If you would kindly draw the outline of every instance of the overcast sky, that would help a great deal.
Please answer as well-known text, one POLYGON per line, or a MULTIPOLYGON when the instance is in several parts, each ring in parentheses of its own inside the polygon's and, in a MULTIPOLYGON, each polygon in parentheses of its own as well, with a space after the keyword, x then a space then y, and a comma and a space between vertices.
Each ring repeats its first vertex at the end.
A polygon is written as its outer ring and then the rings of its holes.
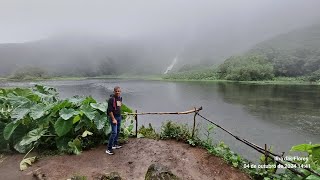
POLYGON ((197 38, 198 34, 205 33, 209 34, 227 32, 231 35, 244 37, 259 36, 266 38, 276 34, 319 22, 320 16, 320 0, 206 0, 130 0, 126 1, 118 0, 114 1, 98 0, 10 0, 0 0, 0 43, 10 43, 30 41, 36 40, 63 33, 86 33, 111 36, 121 38, 140 38, 154 36, 171 36, 179 35, 186 41, 191 41, 197 38))

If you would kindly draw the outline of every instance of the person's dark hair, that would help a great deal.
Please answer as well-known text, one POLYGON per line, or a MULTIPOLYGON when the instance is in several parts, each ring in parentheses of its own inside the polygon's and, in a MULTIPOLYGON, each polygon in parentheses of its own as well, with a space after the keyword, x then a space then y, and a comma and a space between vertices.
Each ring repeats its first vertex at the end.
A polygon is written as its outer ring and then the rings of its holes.
POLYGON ((118 88, 119 89, 121 88, 119 86, 115 86, 114 89, 115 92, 118 88))

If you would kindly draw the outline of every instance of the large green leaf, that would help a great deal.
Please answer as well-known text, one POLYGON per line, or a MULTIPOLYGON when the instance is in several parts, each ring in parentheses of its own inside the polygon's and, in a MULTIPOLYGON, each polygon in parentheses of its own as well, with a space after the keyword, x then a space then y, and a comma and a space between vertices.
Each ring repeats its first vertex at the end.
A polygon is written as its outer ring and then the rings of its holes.
POLYGON ((57 93, 55 88, 47 86, 36 84, 38 85, 35 85, 34 91, 35 91, 45 94, 55 95, 55 96, 59 94, 57 93))
POLYGON ((50 103, 56 102, 57 100, 55 96, 50 94, 44 94, 36 91, 36 92, 33 93, 35 94, 40 97, 40 98, 42 102, 47 104, 50 103))
POLYGON ((103 130, 106 136, 108 136, 111 132, 111 128, 106 126, 106 127, 103 128, 103 130))
POLYGON ((40 97, 33 93, 30 89, 25 89, 17 88, 15 89, 14 89, 13 93, 18 96, 21 97, 25 97, 34 102, 38 102, 40 99, 40 97))
POLYGON ((82 105, 80 109, 81 109, 81 112, 83 112, 87 118, 91 120, 92 121, 95 117, 95 112, 91 106, 87 104, 86 105, 82 105))
POLYGON ((71 137, 63 136, 61 137, 56 137, 56 145, 59 150, 63 152, 63 151, 67 151, 69 147, 68 144, 68 142, 72 140, 72 139, 71 137))
POLYGON ((26 153, 27 152, 32 148, 33 144, 31 143, 27 145, 21 145, 19 142, 15 144, 14 149, 18 151, 20 153, 26 153))
POLYGON ((76 127, 74 129, 75 132, 79 131, 79 130, 85 126, 85 123, 81 121, 76 125, 76 127))
POLYGON ((22 119, 30 112, 30 108, 31 108, 33 104, 30 102, 23 104, 19 106, 14 109, 13 110, 11 113, 11 118, 15 119, 14 120, 14 122, 18 121, 22 119))
POLYGON ((131 109, 124 104, 122 102, 121 109, 122 112, 132 113, 133 112, 132 109, 131 109))
POLYGON ((72 150, 74 154, 79 155, 81 152, 81 141, 77 138, 75 139, 74 140, 69 142, 68 144, 69 146, 72 150))
POLYGON ((105 101, 104 103, 90 103, 90 106, 95 109, 97 109, 103 112, 106 112, 107 110, 108 105, 105 101))
POLYGON ((308 152, 308 150, 310 150, 315 147, 320 147, 320 144, 298 144, 300 145, 293 146, 290 151, 295 151, 308 152))
POLYGON ((31 107, 30 112, 30 117, 35 120, 40 118, 44 116, 47 109, 47 106, 45 104, 41 103, 37 104, 31 107))
POLYGON ((6 96, 8 97, 8 101, 14 108, 23 105, 21 104, 25 104, 31 102, 28 98, 21 96, 17 96, 11 93, 10 93, 6 96))
MULTIPOLYGON (((20 123, 20 124, 15 130, 13 134, 12 134, 10 139, 11 143, 12 144, 14 145, 19 144, 22 139, 31 129, 28 129, 27 127, 20 123)), ((26 147, 22 148, 25 149, 25 148, 26 147)), ((20 148, 19 148, 17 149, 22 149, 20 148)))
POLYGON ((73 97, 68 99, 68 101, 72 103, 73 105, 77 106, 81 106, 81 104, 84 100, 84 98, 83 97, 75 96, 73 97))
POLYGON ((23 159, 20 163, 20 170, 22 171, 27 169, 29 165, 30 166, 33 165, 31 164, 35 162, 36 158, 36 156, 33 157, 31 157, 23 159))
POLYGON ((312 158, 314 161, 318 161, 320 164, 320 146, 316 147, 313 147, 312 150, 312 158))
POLYGON ((75 110, 73 109, 68 109, 64 108, 60 110, 59 114, 62 119, 66 120, 70 119, 74 114, 75 116, 75 110))
POLYGON ((28 132, 26 136, 24 136, 20 143, 21 146, 25 146, 31 144, 33 142, 38 140, 39 139, 46 133, 47 129, 39 128, 33 130, 29 132, 28 132))
POLYGON ((66 134, 72 129, 73 121, 72 119, 66 120, 65 120, 61 118, 60 118, 55 122, 54 127, 56 132, 58 136, 62 136, 66 134))
POLYGON ((55 114, 59 111, 64 108, 70 107, 72 105, 69 101, 65 100, 57 103, 55 103, 55 104, 51 109, 51 114, 55 114))
POLYGON ((42 102, 49 103, 56 102, 58 100, 57 97, 58 93, 57 93, 55 88, 45 86, 41 85, 35 85, 34 91, 33 92, 41 98, 42 102))
POLYGON ((6 125, 6 124, 0 121, 0 150, 3 150, 7 148, 8 143, 9 142, 4 139, 4 135, 3 132, 6 125))
POLYGON ((96 103, 96 100, 94 99, 90 96, 88 97, 86 97, 82 102, 82 104, 90 105, 88 104, 92 103, 96 103))
POLYGON ((308 180, 320 180, 320 177, 312 174, 312 175, 309 176, 305 179, 308 180))
POLYGON ((3 136, 5 140, 8 140, 11 136, 14 131, 20 123, 16 123, 12 122, 8 124, 7 124, 4 129, 3 132, 3 136))
POLYGON ((73 124, 77 123, 77 122, 82 118, 78 115, 74 117, 73 120, 73 124))
POLYGON ((105 125, 105 123, 106 123, 108 119, 106 115, 104 114, 100 115, 102 114, 96 113, 96 115, 94 121, 94 122, 98 130, 102 129, 105 125))

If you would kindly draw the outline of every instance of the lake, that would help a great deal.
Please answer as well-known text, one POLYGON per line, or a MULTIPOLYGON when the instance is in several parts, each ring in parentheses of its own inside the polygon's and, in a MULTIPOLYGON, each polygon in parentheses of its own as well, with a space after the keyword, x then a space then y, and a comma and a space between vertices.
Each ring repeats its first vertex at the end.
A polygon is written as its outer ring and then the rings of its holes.
MULTIPOLYGON (((173 82, 141 80, 102 79, 93 79, 89 80, 67 81, 43 81, 37 83, 51 86, 57 88, 61 98, 70 97, 76 95, 92 96, 99 101, 105 101, 112 92, 114 86, 119 85, 122 89, 123 102, 138 112, 153 112, 162 111, 173 112, 189 110, 194 108, 202 106, 203 110, 199 113, 204 116, 237 135, 263 147, 265 143, 273 146, 273 152, 279 153, 283 151, 288 152, 293 145, 304 143, 320 143, 320 86, 294 85, 263 85, 249 84, 218 82, 173 82)), ((215 142, 223 141, 230 146, 232 150, 255 162, 260 155, 249 147, 242 144, 226 133, 216 128, 211 135, 215 142)), ((193 114, 187 115, 151 115, 139 116, 139 125, 151 123, 158 129, 165 120, 171 120, 191 125, 193 122, 193 114)), ((0 87, 32 87, 35 83, 33 82, 0 82, 0 87)), ((197 116, 197 122, 199 125, 199 135, 204 138, 208 123, 197 116)))

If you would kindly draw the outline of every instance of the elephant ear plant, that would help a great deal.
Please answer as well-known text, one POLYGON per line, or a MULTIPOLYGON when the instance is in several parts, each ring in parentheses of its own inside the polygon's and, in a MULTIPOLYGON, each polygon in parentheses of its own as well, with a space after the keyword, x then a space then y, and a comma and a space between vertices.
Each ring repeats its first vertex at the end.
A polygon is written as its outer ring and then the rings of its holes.
MULTIPOLYGON (((91 97, 82 97, 76 96, 63 100, 59 99, 56 89, 40 85, 36 85, 32 88, 24 89, 19 88, 11 89, 0 89, 0 151, 17 151, 21 153, 25 153, 29 152, 33 149, 41 150, 45 149, 56 150, 62 152, 78 154, 84 149, 87 149, 102 143, 106 140, 109 130, 109 124, 105 113, 107 108, 107 102, 98 102, 91 97)), ((25 170, 26 164, 30 164, 36 159, 32 157, 23 160, 21 166, 25 170)), ((125 107, 124 112, 131 111, 129 108, 125 107)))

